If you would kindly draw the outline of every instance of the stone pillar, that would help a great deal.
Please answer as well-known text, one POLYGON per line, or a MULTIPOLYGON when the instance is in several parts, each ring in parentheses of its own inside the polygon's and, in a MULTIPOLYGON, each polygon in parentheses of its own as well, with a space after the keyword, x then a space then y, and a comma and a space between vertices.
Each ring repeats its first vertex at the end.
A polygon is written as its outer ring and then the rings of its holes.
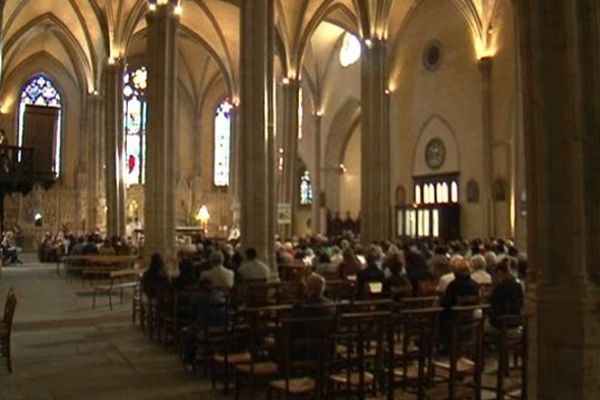
POLYGON ((234 100, 231 112, 231 136, 230 165, 230 179, 228 191, 228 197, 229 215, 231 216, 229 229, 238 228, 239 230, 239 210, 240 198, 239 194, 240 176, 240 149, 239 118, 239 114, 236 102, 234 100))
POLYGON ((363 243, 367 244, 373 241, 386 240, 390 238, 391 224, 390 155, 389 111, 389 98, 386 94, 387 88, 386 56, 387 50, 387 43, 381 40, 373 39, 366 39, 363 49, 361 76, 362 117, 361 150, 362 163, 361 172, 361 239, 363 243))
POLYGON ((313 234, 317 234, 322 233, 321 222, 322 206, 322 200, 321 196, 322 192, 322 184, 321 186, 323 172, 322 155, 322 117, 319 110, 314 116, 314 146, 315 168, 312 178, 313 195, 312 214, 312 226, 313 234))
POLYGON ((98 225, 97 218, 97 205, 96 200, 99 195, 98 190, 98 182, 100 178, 101 163, 100 154, 100 137, 101 99, 97 93, 88 95, 87 100, 87 147, 86 151, 88 178, 86 183, 87 199, 86 210, 87 232, 93 232, 98 225))
POLYGON ((157 4, 156 9, 147 13, 146 17, 148 28, 147 49, 148 71, 148 107, 149 113, 147 143, 145 201, 145 220, 144 231, 145 235, 144 258, 148 260, 152 253, 157 252, 163 256, 166 263, 172 269, 176 268, 175 229, 175 188, 176 184, 175 151, 176 121, 179 113, 176 106, 177 98, 178 32, 179 18, 175 11, 177 1, 170 0, 165 4, 157 4))
POLYGON ((549 1, 516 1, 520 25, 524 125, 528 192, 527 216, 529 269, 527 305, 533 317, 530 338, 530 399, 596 400, 600 391, 600 324, 598 305, 600 301, 600 245, 600 134, 600 63, 598 39, 600 4, 591 1, 549 0, 549 1))
MULTIPOLYGON (((240 68, 241 90, 240 122, 241 152, 240 162, 243 167, 240 174, 241 224, 241 237, 245 247, 255 247, 262 258, 270 261, 273 245, 272 224, 274 220, 270 215, 275 213, 272 202, 274 192, 273 187, 274 168, 272 163, 274 158, 272 137, 273 127, 271 106, 273 89, 272 68, 273 58, 272 36, 273 26, 273 0, 246 0, 241 3, 241 61, 240 68)), ((275 266, 271 262, 272 274, 276 276, 275 266)))
POLYGON ((493 189, 494 184, 493 169, 493 153, 492 148, 493 130, 492 117, 493 113, 492 100, 492 74, 493 58, 489 57, 484 57, 479 60, 479 68, 482 80, 482 99, 481 103, 482 107, 482 148, 483 168, 482 191, 482 198, 484 217, 484 234, 488 237, 495 236, 495 205, 493 189))
POLYGON ((290 237, 296 233, 296 214, 295 206, 297 203, 296 199, 298 195, 297 163, 299 139, 298 137, 299 131, 299 98, 300 84, 299 80, 285 78, 282 88, 283 105, 283 169, 281 189, 279 200, 280 203, 289 204, 292 211, 292 222, 284 227, 283 232, 284 237, 290 237))
POLYGON ((107 65, 105 71, 105 91, 104 95, 105 101, 105 165, 107 220, 107 235, 125 236, 125 213, 126 195, 124 179, 124 154, 123 111, 123 81, 124 65, 122 60, 112 60, 107 65))

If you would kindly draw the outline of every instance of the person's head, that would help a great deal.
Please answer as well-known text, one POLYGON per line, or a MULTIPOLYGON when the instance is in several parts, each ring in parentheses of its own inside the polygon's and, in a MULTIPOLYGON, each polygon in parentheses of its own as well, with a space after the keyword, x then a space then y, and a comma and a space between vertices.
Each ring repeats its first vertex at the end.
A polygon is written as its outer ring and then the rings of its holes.
POLYGON ((493 270, 495 267, 497 263, 497 258, 496 254, 492 251, 489 251, 485 253, 484 257, 486 261, 486 268, 489 270, 493 270))
POLYGON ((403 263, 401 259, 398 259, 399 262, 390 263, 389 269, 390 273, 394 276, 397 276, 401 274, 402 273, 403 263))
POLYGON ((258 255, 257 251, 255 248, 251 247, 247 249, 246 248, 245 255, 247 260, 251 261, 256 259, 258 255))
POLYGON ((192 273, 193 271, 193 264, 191 260, 187 257, 183 257, 180 263, 179 262, 179 267, 180 275, 187 275, 192 273))
POLYGON ((482 255, 478 254, 471 257, 471 262, 474 271, 483 270, 485 269, 487 264, 485 259, 482 255))
POLYGON ((368 250, 366 256, 366 260, 368 265, 373 265, 375 264, 381 259, 380 254, 378 250, 375 246, 371 246, 368 250))
POLYGON ((215 250, 210 254, 209 259, 209 263, 211 267, 222 265, 224 261, 224 256, 222 252, 218 250, 215 250))
POLYGON ((316 298, 320 297, 324 294, 326 283, 325 279, 321 275, 313 273, 307 277, 305 281, 305 293, 308 298, 316 298))
POLYGON ((352 248, 350 247, 348 247, 344 249, 342 254, 345 261, 350 261, 355 259, 355 254, 352 248))
POLYGON ((503 258, 495 265, 494 281, 498 284, 512 278, 510 270, 510 264, 508 258, 503 258))
POLYGON ((157 271, 156 272, 164 270, 164 261, 162 257, 159 253, 152 253, 150 261, 149 270, 157 271))
POLYGON ((472 268, 471 263, 468 259, 462 258, 456 262, 454 267, 455 269, 454 271, 455 275, 460 276, 470 276, 472 268))
POLYGON ((464 259, 464 257, 460 255, 453 255, 450 259, 448 264, 449 270, 452 273, 456 273, 458 264, 460 261, 464 259))

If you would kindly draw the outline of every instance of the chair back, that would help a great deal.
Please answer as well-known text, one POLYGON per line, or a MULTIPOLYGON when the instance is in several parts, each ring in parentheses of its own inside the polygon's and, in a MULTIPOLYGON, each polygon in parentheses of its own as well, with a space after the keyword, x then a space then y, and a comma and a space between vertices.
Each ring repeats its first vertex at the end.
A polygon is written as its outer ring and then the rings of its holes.
POLYGON ((14 291, 14 288, 11 288, 8 293, 6 299, 3 317, 3 322, 7 329, 7 336, 10 341, 10 336, 14 319, 14 315, 17 303, 17 297, 14 291))

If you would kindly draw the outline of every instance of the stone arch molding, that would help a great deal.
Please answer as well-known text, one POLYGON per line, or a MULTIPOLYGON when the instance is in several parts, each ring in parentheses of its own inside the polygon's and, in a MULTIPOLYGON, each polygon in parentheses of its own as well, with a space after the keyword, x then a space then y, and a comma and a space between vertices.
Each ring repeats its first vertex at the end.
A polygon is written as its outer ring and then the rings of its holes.
POLYGON ((460 155, 455 133, 451 125, 442 117, 435 114, 427 119, 419 131, 415 145, 413 156, 413 176, 419 176, 460 172, 460 155), (445 160, 439 169, 433 169, 428 166, 425 157, 425 150, 428 143, 432 138, 438 138, 442 140, 446 148, 445 160))

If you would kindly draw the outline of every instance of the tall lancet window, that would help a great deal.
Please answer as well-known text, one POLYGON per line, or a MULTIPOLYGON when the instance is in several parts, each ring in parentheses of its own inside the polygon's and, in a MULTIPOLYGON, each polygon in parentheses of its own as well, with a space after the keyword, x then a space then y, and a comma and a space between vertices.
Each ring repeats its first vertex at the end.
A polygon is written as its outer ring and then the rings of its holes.
POLYGON ((229 187, 230 164, 231 132, 231 113, 233 106, 228 97, 224 98, 222 102, 217 106, 215 115, 214 138, 214 178, 213 176, 214 185, 220 187, 229 187))
POLYGON ((125 181, 127 185, 140 184, 144 183, 145 179, 144 175, 145 167, 145 151, 147 116, 147 104, 146 95, 148 74, 145 65, 132 70, 129 69, 125 72, 123 93, 124 97, 124 121, 126 161, 125 181))
POLYGON ((60 93, 51 80, 45 76, 40 74, 33 77, 24 85, 21 91, 19 109, 19 120, 18 143, 19 147, 23 145, 23 135, 25 111, 27 105, 31 105, 47 107, 53 107, 59 109, 56 133, 54 155, 54 164, 53 169, 57 176, 60 174, 61 140, 62 99, 60 93))
POLYGON ((313 200, 313 191, 311 178, 309 172, 305 171, 300 180, 300 205, 311 205, 313 200))

